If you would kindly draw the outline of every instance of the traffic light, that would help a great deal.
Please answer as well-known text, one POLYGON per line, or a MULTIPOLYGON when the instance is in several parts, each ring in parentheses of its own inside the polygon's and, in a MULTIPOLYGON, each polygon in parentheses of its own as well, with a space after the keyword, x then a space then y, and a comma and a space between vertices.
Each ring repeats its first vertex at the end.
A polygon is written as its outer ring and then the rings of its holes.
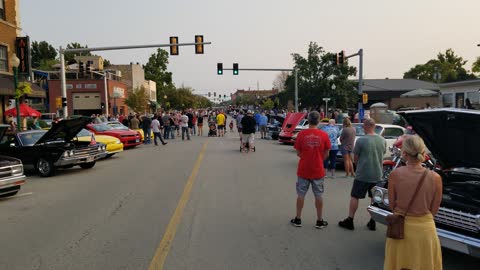
MULTIPOLYGON (((202 44, 196 44, 195 47, 195 53, 198 54, 203 54, 204 52, 204 45, 202 44)), ((195 38, 195 43, 203 43, 203 35, 196 35, 195 38)))
POLYGON ((84 75, 85 70, 84 69, 84 64, 81 60, 78 65, 80 66, 78 66, 79 68, 79 74, 84 75))
POLYGON ((217 74, 219 75, 223 75, 223 63, 217 63, 217 74))
POLYGON ((214 92, 214 97, 216 97, 216 92, 214 92))
POLYGON ((211 97, 211 92, 208 92, 208 97, 211 97))
POLYGON ((367 104, 368 102, 368 94, 367 93, 363 93, 362 96, 362 102, 363 104, 367 104))
POLYGON ((91 65, 92 63, 93 65, 93 61, 87 61, 86 67, 86 71, 87 75, 90 75, 92 70, 91 65))
POLYGON ((224 98, 226 98, 226 94, 224 94, 224 98))
POLYGON ((338 64, 342 65, 344 64, 346 59, 345 58, 345 51, 341 50, 343 51, 339 52, 338 57, 338 64))
POLYGON ((234 63, 233 66, 233 75, 238 75, 239 73, 239 67, 238 63, 234 63))
MULTIPOLYGON (((170 48, 170 55, 179 55, 179 49, 177 45, 171 45, 170 48)), ((178 44, 178 37, 170 37, 170 44, 178 44)))
POLYGON ((333 63, 336 65, 340 64, 339 63, 339 55, 336 53, 331 56, 333 56, 332 59, 333 63))
POLYGON ((67 105, 67 98, 66 97, 62 97, 62 107, 66 107, 67 105))

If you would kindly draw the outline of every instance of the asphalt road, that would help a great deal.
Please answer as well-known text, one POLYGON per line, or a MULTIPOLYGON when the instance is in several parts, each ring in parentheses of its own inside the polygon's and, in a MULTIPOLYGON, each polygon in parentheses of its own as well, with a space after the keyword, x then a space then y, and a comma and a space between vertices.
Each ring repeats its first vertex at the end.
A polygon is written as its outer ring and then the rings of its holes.
MULTIPOLYGON (((324 217, 331 224, 323 230, 314 229, 315 215, 312 193, 308 195, 301 228, 292 227, 289 223, 295 212, 295 175, 297 158, 291 146, 281 145, 273 141, 257 140, 257 152, 246 154, 239 152, 238 136, 229 132, 225 138, 194 137, 190 142, 176 139, 165 146, 144 145, 124 152, 110 159, 99 162, 93 169, 85 170, 78 168, 60 171, 52 178, 41 178, 31 174, 17 197, 0 200, 0 269, 147 269, 154 266, 162 269, 382 269, 384 254, 385 228, 379 224, 376 232, 367 231, 365 225, 369 217, 365 209, 368 202, 362 201, 356 220, 356 231, 345 231, 335 224, 346 216, 352 179, 339 177, 326 179, 324 217)), ((443 250, 444 269, 478 269, 480 261, 452 251, 443 250)))

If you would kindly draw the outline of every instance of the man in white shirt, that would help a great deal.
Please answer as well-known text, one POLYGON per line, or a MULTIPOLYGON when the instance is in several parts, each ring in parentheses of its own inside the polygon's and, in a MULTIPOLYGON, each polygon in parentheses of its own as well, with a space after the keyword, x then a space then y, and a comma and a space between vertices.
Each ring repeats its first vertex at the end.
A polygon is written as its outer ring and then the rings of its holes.
POLYGON ((155 146, 158 146, 157 142, 157 138, 159 138, 163 145, 165 145, 168 143, 164 142, 164 141, 161 135, 161 129, 163 126, 158 119, 159 119, 157 115, 155 115, 151 124, 151 126, 154 136, 154 142, 155 146))
POLYGON ((182 140, 186 139, 185 138, 185 132, 187 135, 187 140, 190 140, 189 125, 188 126, 189 118, 184 111, 183 113, 182 111, 182 116, 180 118, 181 123, 180 124, 182 132, 182 140))

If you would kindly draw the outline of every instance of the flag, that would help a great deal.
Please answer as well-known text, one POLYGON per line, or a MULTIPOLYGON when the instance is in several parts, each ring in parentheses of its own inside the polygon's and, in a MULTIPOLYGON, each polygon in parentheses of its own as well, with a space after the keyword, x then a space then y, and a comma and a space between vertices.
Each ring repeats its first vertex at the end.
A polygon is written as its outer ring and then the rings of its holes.
POLYGON ((94 135, 92 132, 90 145, 96 145, 97 143, 95 139, 94 135))

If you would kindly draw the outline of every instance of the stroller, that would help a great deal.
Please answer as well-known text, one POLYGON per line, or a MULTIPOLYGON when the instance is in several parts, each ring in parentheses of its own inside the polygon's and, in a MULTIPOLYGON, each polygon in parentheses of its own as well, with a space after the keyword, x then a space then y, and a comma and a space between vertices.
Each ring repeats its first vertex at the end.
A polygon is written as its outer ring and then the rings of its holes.
POLYGON ((211 121, 210 121, 208 125, 209 128, 208 137, 216 137, 217 135, 217 130, 215 122, 211 121))
MULTIPOLYGON (((240 152, 242 152, 243 148, 242 150, 243 141, 242 143, 242 138, 240 135, 240 152)), ((250 148, 250 144, 248 142, 245 144, 245 147, 248 151, 250 148)), ((255 151, 256 153, 256 149, 254 145, 252 149, 254 153, 255 151)))

